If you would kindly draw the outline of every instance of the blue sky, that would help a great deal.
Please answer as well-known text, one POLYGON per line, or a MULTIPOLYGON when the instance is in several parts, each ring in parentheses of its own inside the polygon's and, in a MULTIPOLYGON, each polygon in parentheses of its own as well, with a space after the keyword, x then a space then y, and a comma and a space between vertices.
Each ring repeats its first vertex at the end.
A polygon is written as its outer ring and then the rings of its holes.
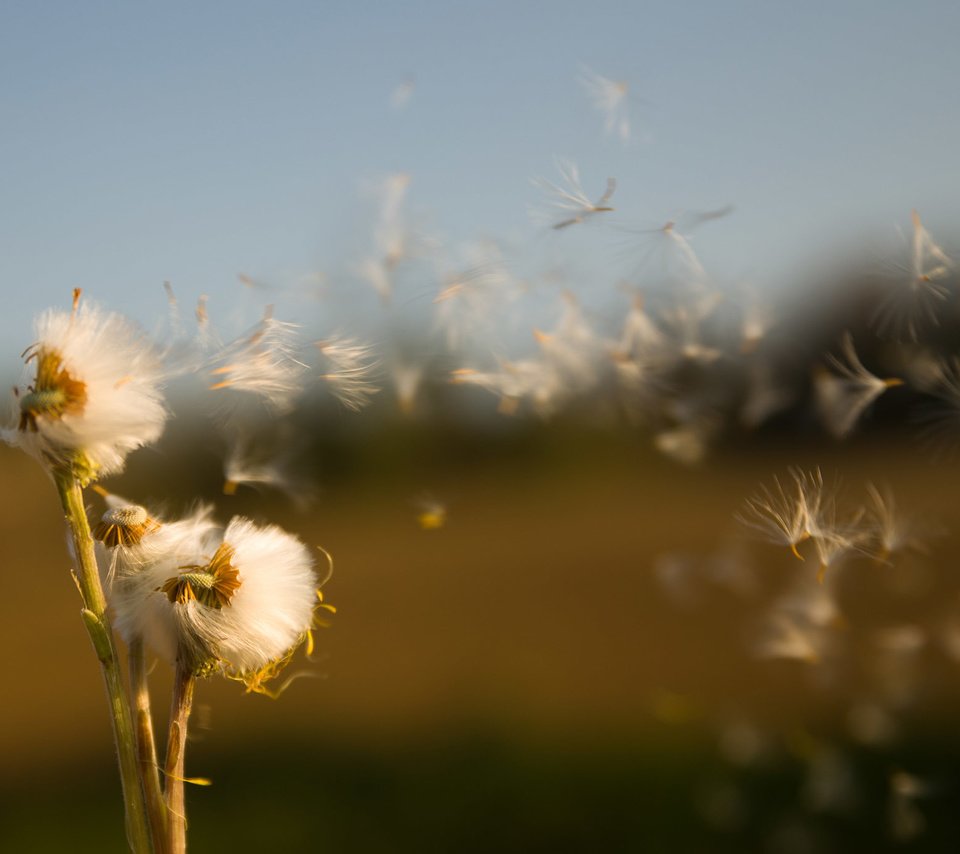
POLYGON ((960 175, 959 53, 960 7, 947 3, 778 3, 498 2, 480 4, 429 2, 5 3, 0 11, 0 275, 6 303, 0 321, 4 361, 12 361, 30 340, 30 318, 49 304, 67 305, 72 286, 149 324, 166 308, 160 283, 169 279, 185 303, 209 293, 212 315, 227 318, 257 299, 240 293, 237 272, 270 280, 317 269, 337 274, 366 246, 369 224, 359 188, 394 171, 412 174, 409 204, 434 230, 452 240, 487 234, 536 239, 527 208, 539 198, 529 178, 552 175, 555 154, 578 161, 589 193, 616 175, 618 216, 637 225, 657 225, 680 211, 735 205, 734 214, 697 234, 697 246, 708 267, 727 277, 750 276, 765 284, 802 279, 802 260, 863 236, 890 242, 916 206, 933 234, 947 242, 960 223, 955 202, 960 175), (608 136, 576 80, 580 63, 631 85, 636 140, 626 147, 608 136), (390 109, 390 93, 409 74, 417 81, 405 110, 390 109))

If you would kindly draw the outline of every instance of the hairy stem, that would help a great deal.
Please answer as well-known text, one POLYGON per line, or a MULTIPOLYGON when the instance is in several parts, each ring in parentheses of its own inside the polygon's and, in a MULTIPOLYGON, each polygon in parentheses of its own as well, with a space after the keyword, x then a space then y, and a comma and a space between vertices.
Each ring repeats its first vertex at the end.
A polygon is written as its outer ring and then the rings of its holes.
POLYGON ((168 851, 166 807, 160 785, 159 768, 155 744, 143 641, 139 638, 131 642, 128 653, 131 691, 133 699, 141 777, 145 798, 154 850, 158 854, 168 851))
POLYGON ((169 841, 171 854, 186 854, 186 815, 184 789, 184 763, 189 717, 192 705, 195 681, 191 671, 178 662, 174 683, 165 768, 165 786, 169 841))
POLYGON ((106 601, 102 588, 79 482, 70 469, 54 468, 53 474, 72 539, 78 567, 77 580, 84 606, 82 617, 100 662, 109 701, 113 734, 118 758, 126 815, 126 832, 129 845, 135 854, 148 854, 152 849, 142 786, 140 781, 136 739, 129 702, 124 687, 112 629, 106 610, 106 601))

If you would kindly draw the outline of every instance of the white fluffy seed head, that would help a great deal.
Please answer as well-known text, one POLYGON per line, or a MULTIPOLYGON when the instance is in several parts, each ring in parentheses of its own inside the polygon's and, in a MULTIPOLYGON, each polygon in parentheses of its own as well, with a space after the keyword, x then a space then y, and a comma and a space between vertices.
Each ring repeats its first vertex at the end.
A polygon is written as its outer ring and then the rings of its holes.
MULTIPOLYGON (((216 667, 232 677, 255 674, 280 662, 301 643, 313 624, 318 582, 311 553, 301 541, 275 526, 260 527, 243 518, 234 518, 224 532, 211 518, 211 507, 200 507, 190 518, 154 526, 134 544, 123 543, 110 547, 99 541, 96 546, 101 572, 106 579, 117 630, 127 643, 141 637, 165 662, 183 664, 195 672, 207 672, 216 667)), ((151 516, 143 507, 112 505, 106 514, 113 522, 151 516)))
POLYGON ((119 314, 105 311, 86 303, 72 312, 49 310, 37 317, 35 342, 26 352, 26 378, 14 391, 17 413, 16 422, 0 433, 6 443, 20 447, 45 463, 75 462, 80 457, 91 475, 96 476, 120 472, 128 452, 159 439, 167 416, 161 389, 165 369, 151 341, 137 326, 119 314))
MULTIPOLYGON (((141 638, 165 661, 175 664, 180 646, 179 630, 171 604, 161 588, 166 581, 181 572, 181 567, 199 563, 217 547, 223 529, 211 519, 211 506, 201 506, 190 516, 179 521, 161 524, 147 533, 134 545, 118 545, 112 548, 98 542, 96 547, 101 573, 109 578, 108 599, 114 611, 116 628, 126 642, 141 638)), ((142 509, 132 505, 125 508, 112 507, 107 515, 142 509)))
POLYGON ((272 525, 260 527, 244 518, 236 517, 230 522, 223 536, 223 545, 229 548, 229 563, 237 573, 239 584, 222 607, 209 607, 196 598, 182 603, 169 603, 181 635, 181 642, 196 650, 207 650, 232 676, 255 672, 282 658, 297 646, 312 626, 318 580, 314 570, 314 561, 307 547, 295 537, 272 525))

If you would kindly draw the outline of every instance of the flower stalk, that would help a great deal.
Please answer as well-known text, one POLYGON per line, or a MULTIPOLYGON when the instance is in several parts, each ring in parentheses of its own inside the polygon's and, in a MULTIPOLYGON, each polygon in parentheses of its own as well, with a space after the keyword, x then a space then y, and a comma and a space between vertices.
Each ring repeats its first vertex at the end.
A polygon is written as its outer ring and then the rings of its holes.
POLYGON ((76 578, 84 606, 82 617, 100 662, 109 701, 112 728, 118 759, 125 807, 127 840, 134 854, 149 854, 152 850, 148 818, 140 778, 136 736, 130 706, 124 687, 112 629, 106 610, 107 605, 101 584, 80 485, 71 465, 55 465, 52 471, 74 547, 78 569, 76 578))
POLYGON ((140 775, 147 809, 154 850, 157 854, 167 851, 167 822, 166 807, 161 788, 151 711, 144 644, 141 637, 131 642, 128 652, 130 683, 136 723, 137 744, 140 766, 140 775))
POLYGON ((192 707, 195 679, 192 670, 178 661, 174 683, 165 767, 165 789, 168 823, 169 851, 173 854, 186 854, 186 813, 184 787, 185 751, 189 717, 192 707))

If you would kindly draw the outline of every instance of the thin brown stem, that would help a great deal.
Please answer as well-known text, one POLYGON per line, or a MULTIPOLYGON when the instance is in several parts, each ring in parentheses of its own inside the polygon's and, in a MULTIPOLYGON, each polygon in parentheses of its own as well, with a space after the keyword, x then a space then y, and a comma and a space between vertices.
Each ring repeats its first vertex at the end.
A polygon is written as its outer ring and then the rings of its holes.
POLYGON ((140 780, 136 741, 129 701, 123 681, 113 633, 101 584, 80 485, 72 471, 66 468, 53 468, 53 474, 72 540, 78 568, 76 578, 83 601, 82 617, 100 663, 108 696, 113 734, 118 758, 126 815, 126 832, 129 845, 135 854, 150 854, 151 843, 143 792, 140 780))
POLYGON ((184 789, 184 763, 189 717, 192 705, 195 681, 191 671, 178 662, 174 683, 165 768, 165 788, 168 823, 169 849, 172 854, 186 854, 186 815, 184 789))
POLYGON ((131 642, 128 653, 130 681, 136 724, 137 742, 141 776, 154 850, 158 854, 168 851, 167 834, 166 807, 160 785, 159 768, 155 744, 143 640, 138 638, 131 642))

